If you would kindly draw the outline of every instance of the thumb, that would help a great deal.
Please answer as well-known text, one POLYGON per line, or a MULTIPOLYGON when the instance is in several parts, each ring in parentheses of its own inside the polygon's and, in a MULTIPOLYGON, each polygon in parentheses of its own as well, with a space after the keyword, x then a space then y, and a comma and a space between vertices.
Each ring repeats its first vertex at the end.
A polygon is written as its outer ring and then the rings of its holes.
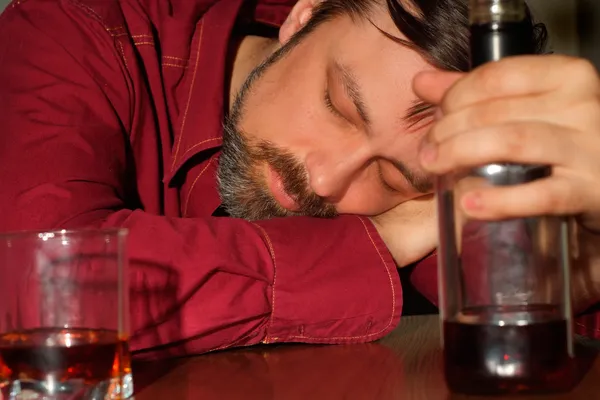
POLYGON ((437 105, 441 103, 447 91, 461 78, 467 74, 459 72, 433 71, 425 71, 416 75, 413 81, 413 90, 417 96, 427 103, 437 105))

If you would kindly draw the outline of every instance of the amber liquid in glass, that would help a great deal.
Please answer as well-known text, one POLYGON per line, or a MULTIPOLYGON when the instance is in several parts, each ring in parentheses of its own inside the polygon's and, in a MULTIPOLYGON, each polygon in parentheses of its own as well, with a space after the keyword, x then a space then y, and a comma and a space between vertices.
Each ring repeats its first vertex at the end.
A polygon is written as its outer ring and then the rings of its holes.
MULTIPOLYGON (((508 324, 502 325, 479 322, 475 319, 468 322, 444 322, 444 359, 446 379, 449 389, 454 392, 473 395, 554 393, 570 390, 575 382, 574 363, 569 351, 569 335, 567 321, 559 319, 533 322, 524 325, 508 324)), ((475 313, 488 314, 493 310, 485 309, 470 313, 472 317, 475 313)), ((544 311, 537 307, 536 312, 544 311)))
POLYGON ((71 381, 83 381, 86 385, 90 385, 120 377, 131 372, 130 359, 127 340, 119 337, 116 331, 104 330, 74 329, 37 329, 8 333, 0 335, 0 388, 3 382, 19 380, 22 386, 33 385, 51 381, 59 384, 71 381))

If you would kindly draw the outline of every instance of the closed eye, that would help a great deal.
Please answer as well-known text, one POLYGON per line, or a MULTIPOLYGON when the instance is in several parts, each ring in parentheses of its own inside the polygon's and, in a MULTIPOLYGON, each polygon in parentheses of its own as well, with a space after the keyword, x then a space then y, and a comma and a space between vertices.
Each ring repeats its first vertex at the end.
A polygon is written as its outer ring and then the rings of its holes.
POLYGON ((340 112, 335 106, 332 101, 329 91, 330 90, 325 90, 324 95, 324 102, 326 107, 332 114, 338 118, 341 118, 348 122, 349 122, 346 117, 342 114, 340 112))
POLYGON ((378 170, 378 174, 381 184, 385 190, 391 193, 395 194, 399 193, 399 191, 388 184, 383 175, 381 167, 379 162, 377 166, 378 170))

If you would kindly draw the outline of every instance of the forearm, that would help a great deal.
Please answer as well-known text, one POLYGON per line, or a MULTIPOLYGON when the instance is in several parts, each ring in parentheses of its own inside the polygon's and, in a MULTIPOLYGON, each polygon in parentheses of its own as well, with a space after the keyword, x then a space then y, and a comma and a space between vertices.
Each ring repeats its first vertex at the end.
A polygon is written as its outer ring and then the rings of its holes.
POLYGON ((129 230, 128 250, 130 259, 130 280, 132 331, 132 348, 139 356, 160 357, 202 353, 218 349, 264 343, 295 342, 333 344, 366 342, 379 339, 394 329, 399 319, 402 305, 402 291, 394 264, 374 229, 366 220, 355 217, 344 217, 334 220, 306 218, 287 218, 254 223, 230 218, 187 219, 156 216, 139 211, 120 210, 93 221, 84 214, 71 220, 65 227, 121 227, 129 230))

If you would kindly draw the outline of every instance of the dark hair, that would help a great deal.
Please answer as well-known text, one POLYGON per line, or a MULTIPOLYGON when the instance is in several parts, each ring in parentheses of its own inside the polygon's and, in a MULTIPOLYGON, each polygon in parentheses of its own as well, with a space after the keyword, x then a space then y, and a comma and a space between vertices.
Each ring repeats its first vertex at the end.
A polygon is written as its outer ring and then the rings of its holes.
MULTIPOLYGON (((386 4, 390 14, 397 28, 409 39, 407 41, 382 32, 394 40, 418 51, 432 64, 441 69, 457 71, 467 71, 469 67, 469 35, 468 0, 386 0, 386 4), (408 10, 403 4, 413 4, 414 10, 408 10)), ((315 9, 312 19, 301 32, 297 35, 296 40, 300 40, 323 23, 341 15, 348 15, 352 18, 365 18, 370 20, 370 15, 376 5, 382 4, 382 0, 325 0, 315 9)), ((534 33, 534 37, 536 53, 544 53, 547 42, 547 31, 544 23, 535 23, 528 7, 526 13, 526 21, 531 27, 534 33)))
MULTIPOLYGON (((348 16, 354 20, 366 20, 376 26, 371 20, 371 16, 376 7, 387 7, 391 17, 399 31, 403 33, 407 40, 392 35, 380 29, 382 33, 398 43, 414 49, 433 65, 441 69, 453 71, 467 71, 469 67, 469 37, 468 0, 384 0, 366 0, 325 0, 316 7, 310 20, 294 37, 254 71, 246 81, 237 96, 241 99, 268 67, 284 57, 306 37, 324 23, 341 16, 348 16), (409 4, 413 6, 410 11, 403 4, 409 4)), ((525 20, 533 31, 536 53, 544 53, 547 41, 547 31, 544 23, 535 23, 528 7, 525 20)), ((410 125, 415 125, 424 119, 431 110, 430 106, 419 101, 408 111, 407 118, 410 125)), ((242 111, 242 102, 238 101, 229 118, 237 119, 242 111)))
MULTIPOLYGON (((428 62, 441 69, 453 71, 467 71, 470 65, 469 50, 469 33, 468 0, 386 0, 385 2, 391 17, 399 31, 403 33, 407 40, 393 36, 385 31, 381 32, 396 42, 418 51, 428 62), (414 7, 409 11, 404 4, 409 4, 414 7)), ((383 0, 324 0, 314 11, 311 19, 304 28, 292 39, 290 44, 280 56, 283 56, 305 37, 323 23, 340 16, 347 15, 354 19, 366 19, 370 21, 370 15, 376 6, 383 6, 383 0)), ((545 53, 548 34, 544 24, 534 22, 531 12, 527 7, 526 22, 533 30, 534 46, 537 54, 545 53)), ((412 107, 407 116, 411 125, 417 124, 426 116, 431 107, 426 104, 418 103, 412 107)))

